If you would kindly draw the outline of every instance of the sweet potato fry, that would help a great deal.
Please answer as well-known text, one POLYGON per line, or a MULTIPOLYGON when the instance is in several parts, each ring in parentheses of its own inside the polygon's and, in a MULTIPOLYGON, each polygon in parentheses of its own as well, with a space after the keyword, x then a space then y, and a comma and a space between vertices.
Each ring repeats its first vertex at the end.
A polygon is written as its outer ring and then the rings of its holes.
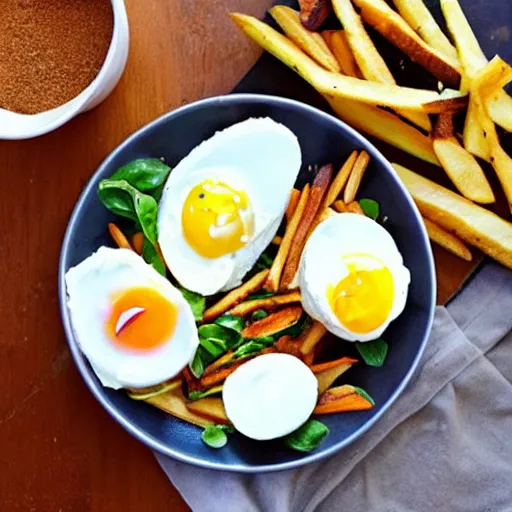
POLYGON ((123 248, 133 250, 133 249, 128 240, 121 230, 117 226, 117 225, 113 223, 109 223, 108 226, 109 232, 114 241, 119 248, 123 248))
POLYGON ((456 236, 442 228, 433 222, 426 218, 423 218, 426 229, 430 239, 431 240, 454 254, 467 261, 472 261, 472 255, 470 249, 456 236))
POLYGON ((142 232, 136 232, 132 237, 132 246, 136 253, 140 255, 141 255, 143 250, 144 238, 144 236, 142 232))
POLYGON ((343 74, 356 78, 364 78, 364 77, 355 59, 349 44, 344 30, 333 31, 331 38, 331 49, 339 64, 343 74))
POLYGON ((212 422, 194 413, 187 408, 187 402, 179 388, 170 392, 152 397, 146 400, 146 402, 180 419, 196 425, 203 427, 212 422))
POLYGON ((243 302, 239 304, 227 312, 230 314, 236 316, 241 316, 243 317, 254 311, 261 309, 268 311, 271 311, 285 305, 301 302, 301 296, 299 291, 293 291, 284 295, 280 295, 243 302))
POLYGON ((475 204, 453 192, 397 164, 393 164, 396 171, 415 201, 422 215, 470 244, 475 246, 507 267, 512 268, 512 224, 506 221, 497 215, 475 204))
POLYGON ((205 368, 202 377, 212 374, 220 368, 224 366, 230 365, 234 359, 234 351, 230 350, 223 355, 205 368))
MULTIPOLYGON (((370 81, 385 84, 396 85, 396 82, 385 62, 380 55, 366 31, 360 18, 355 11, 350 0, 334 0, 333 5, 334 9, 344 28, 344 32, 348 45, 355 60, 359 67, 363 77, 370 81)), ((428 115, 423 112, 402 111, 398 112, 403 116, 427 131, 430 131, 431 125, 428 115)), ((339 36, 333 37, 332 44, 338 44, 338 50, 342 50, 343 42, 339 41, 339 36)), ((353 75, 345 72, 349 76, 353 75)))
POLYGON ((299 13, 292 8, 282 5, 277 5, 269 9, 269 12, 288 37, 300 48, 307 54, 314 59, 327 70, 337 73, 340 73, 340 67, 336 59, 320 34, 311 31, 305 28, 301 22, 299 13))
POLYGON ((461 77, 461 69, 457 60, 447 57, 425 43, 409 26, 401 16, 388 6, 384 0, 354 0, 355 4, 361 8, 361 14, 364 20, 379 32, 393 44, 409 56, 413 60, 429 71, 441 81, 453 88, 459 88, 461 77))
POLYGON ((478 120, 488 144, 490 161, 499 179, 509 205, 509 208, 512 212, 512 160, 502 147, 494 124, 489 114, 488 105, 488 98, 507 83, 512 80, 512 67, 496 56, 480 71, 477 74, 471 84, 471 102, 477 113, 478 120))
POLYGON ((269 269, 265 269, 255 275, 248 281, 236 289, 231 291, 213 306, 206 310, 203 316, 203 322, 208 322, 213 320, 228 310, 245 300, 246 297, 260 289, 263 285, 269 273, 269 269))
POLYGON ((274 293, 278 291, 284 267, 290 252, 295 235, 305 215, 305 211, 309 201, 310 191, 310 187, 307 183, 301 194, 296 208, 286 228, 284 237, 266 280, 265 285, 268 290, 274 293))
POLYGON ((327 414, 343 412, 356 411, 371 409, 374 405, 369 400, 358 393, 357 388, 347 385, 329 389, 322 394, 312 414, 327 414))
POLYGON ((301 349, 302 354, 306 355, 314 351, 316 346, 327 332, 326 328, 319 321, 314 321, 313 324, 303 337, 301 349))
POLYGON ((289 288, 294 281, 299 265, 302 253, 308 234, 322 203, 331 181, 333 172, 333 168, 330 164, 320 168, 314 180, 308 200, 302 217, 293 237, 287 259, 282 272, 282 278, 280 284, 280 290, 284 291, 289 288))
POLYGON ((218 424, 230 425, 230 422, 226 414, 222 399, 214 397, 206 397, 201 399, 186 403, 187 408, 195 414, 211 422, 218 424))
POLYGON ((311 31, 317 31, 331 12, 331 5, 330 0, 299 0, 300 12, 300 20, 305 28, 311 31))
POLYGON ((370 156, 367 152, 363 150, 358 156, 355 162, 351 173, 348 180, 344 193, 344 201, 347 205, 355 199, 361 182, 364 174, 367 168, 370 161, 370 156))
POLYGON ((440 165, 432 147, 431 139, 393 114, 373 106, 359 102, 354 101, 326 98, 338 117, 355 128, 379 139, 408 153, 434 165, 440 165))
POLYGON ((348 210, 347 206, 343 200, 337 200, 333 205, 334 209, 338 212, 340 213, 344 213, 348 212, 348 210))
POLYGON ((422 0, 392 0, 400 14, 414 31, 429 45, 454 62, 459 63, 459 59, 457 51, 443 32, 422 0))
POLYGON ((464 108, 467 102, 467 98, 462 101, 458 98, 442 99, 438 92, 369 82, 327 71, 304 53, 292 42, 284 36, 266 24, 253 17, 237 13, 231 13, 231 17, 244 33, 262 47, 295 71, 322 94, 326 95, 330 98, 346 98, 366 103, 429 113, 438 113, 450 110, 464 108))
POLYGON ((352 201, 346 205, 348 212, 357 214, 361 215, 365 215, 364 211, 363 210, 357 201, 352 201))
POLYGON ((288 203, 285 216, 288 223, 290 221, 297 206, 301 193, 301 191, 295 188, 291 190, 291 193, 290 198, 288 203))
POLYGON ((359 360, 348 357, 342 357, 342 358, 324 363, 317 364, 312 366, 311 370, 314 374, 318 374, 330 369, 338 367, 340 365, 347 364, 351 365, 358 362, 359 360))
POLYGON ((358 155, 358 151, 354 150, 350 155, 341 168, 338 172, 329 189, 326 195, 323 204, 323 208, 328 207, 332 205, 337 199, 343 190, 350 175, 353 167, 358 155))
POLYGON ((264 318, 253 323, 243 329, 242 334, 243 338, 257 338, 271 336, 297 323, 301 316, 303 311, 301 306, 289 306, 273 313, 264 318))
POLYGON ((467 151, 462 147, 455 136, 453 125, 453 115, 446 113, 440 115, 433 133, 433 147, 444 169, 461 194, 473 201, 484 204, 494 203, 495 199, 492 189, 482 169, 476 159, 467 151))
POLYGON ((279 353, 286 353, 294 356, 302 360, 302 354, 300 349, 301 347, 301 343, 299 339, 295 339, 290 336, 285 335, 280 337, 278 341, 276 342, 275 347, 279 353))
POLYGON ((351 368, 353 363, 348 363, 346 362, 325 370, 321 372, 316 373, 316 377, 318 382, 318 392, 320 396, 323 393, 344 373, 351 368))

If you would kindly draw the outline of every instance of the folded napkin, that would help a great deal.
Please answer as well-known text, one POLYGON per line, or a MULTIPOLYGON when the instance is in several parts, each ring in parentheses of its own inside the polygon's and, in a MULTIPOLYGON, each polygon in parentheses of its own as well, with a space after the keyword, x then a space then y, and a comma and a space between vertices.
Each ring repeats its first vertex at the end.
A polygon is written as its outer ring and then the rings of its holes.
POLYGON ((419 368, 405 391, 380 421, 361 438, 329 459, 294 470, 271 474, 251 475, 219 472, 187 465, 158 454, 157 460, 192 509, 199 512, 232 512, 363 511, 395 512, 408 511, 492 512, 512 509, 512 273, 494 263, 487 263, 475 276, 466 288, 446 307, 438 307, 431 336, 419 368))

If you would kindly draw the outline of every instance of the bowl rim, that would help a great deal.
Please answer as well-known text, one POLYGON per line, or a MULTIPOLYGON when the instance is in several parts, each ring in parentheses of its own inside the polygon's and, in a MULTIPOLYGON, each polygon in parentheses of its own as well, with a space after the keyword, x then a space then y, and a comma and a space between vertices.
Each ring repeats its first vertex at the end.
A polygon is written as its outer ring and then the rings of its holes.
POLYGON ((412 198, 389 162, 375 146, 358 132, 339 119, 314 107, 295 100, 270 95, 243 93, 216 96, 199 100, 167 112, 137 130, 116 147, 98 167, 83 189, 71 215, 63 240, 60 257, 58 277, 59 301, 62 321, 68 345, 75 363, 88 388, 103 407, 122 427, 137 439, 153 450, 176 460, 204 468, 241 473, 254 473, 271 472, 292 469, 330 457, 366 433, 388 410, 405 388, 417 368, 426 346, 433 322, 436 298, 436 276, 433 255, 426 230, 421 221, 421 216, 412 198), (296 460, 281 463, 252 466, 207 461, 192 455, 183 454, 158 441, 135 425, 104 398, 102 388, 89 374, 89 369, 85 360, 75 339, 67 306, 67 297, 65 281, 66 263, 72 242, 75 226, 87 199, 94 190, 95 182, 106 166, 141 134, 172 118, 190 110, 197 110, 207 106, 229 104, 238 104, 248 102, 291 107, 312 116, 317 116, 330 123, 334 123, 358 141, 362 147, 370 150, 382 163, 403 193, 419 223, 421 232, 426 249, 431 288, 430 292, 432 299, 426 328, 418 351, 408 371, 393 393, 374 416, 350 435, 327 449, 320 450, 296 460))

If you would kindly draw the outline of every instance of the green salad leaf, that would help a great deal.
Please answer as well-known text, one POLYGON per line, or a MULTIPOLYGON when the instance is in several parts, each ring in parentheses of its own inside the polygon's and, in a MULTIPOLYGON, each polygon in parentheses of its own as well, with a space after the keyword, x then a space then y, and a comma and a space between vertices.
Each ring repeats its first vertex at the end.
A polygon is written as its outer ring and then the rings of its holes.
POLYGON ((355 386, 353 386, 353 387, 360 396, 361 396, 370 402, 373 407, 375 404, 375 402, 371 396, 363 389, 359 387, 355 386))
POLYGON ((275 294, 264 290, 260 290, 262 291, 255 292, 247 297, 246 300, 247 301, 271 297, 275 294))
POLYGON ((185 299, 189 304, 193 312, 194 318, 197 322, 201 321, 206 307, 206 299, 201 295, 195 292, 190 291, 180 286, 180 291, 185 299))
POLYGON ((359 353, 367 365, 375 367, 382 367, 386 359, 388 351, 388 344, 384 340, 380 339, 375 340, 366 342, 360 342, 356 343, 356 347, 359 353))
POLYGON ((245 327, 245 323, 242 317, 226 314, 219 317, 215 320, 215 324, 231 329, 239 333, 241 333, 244 327, 245 327))
POLYGON ((219 386, 213 387, 205 391, 193 391, 188 393, 188 399, 191 400, 197 400, 213 395, 218 394, 222 392, 223 386, 221 385, 219 386))
POLYGON ((197 349, 192 361, 189 366, 191 372, 196 378, 200 378, 204 372, 205 367, 210 363, 213 359, 209 353, 200 345, 197 349))
POLYGON ((227 437, 226 430, 225 426, 221 425, 208 425, 201 434, 201 438, 205 444, 212 448, 219 449, 223 447, 227 444, 227 437))
POLYGON ((242 345, 238 347, 234 353, 234 358, 239 359, 253 355, 260 352, 267 347, 273 344, 275 340, 272 336, 250 339, 245 341, 242 345))
POLYGON ((251 320, 254 321, 260 320, 268 316, 268 312, 262 309, 260 309, 255 311, 254 311, 251 316, 251 320))
POLYGON ((359 199, 359 204, 366 216, 374 220, 378 219, 380 215, 380 206, 378 202, 372 199, 365 199, 359 199))
POLYGON ((144 194, 124 180, 115 180, 107 179, 100 182, 98 190, 99 196, 104 205, 114 213, 132 220, 138 221, 145 236, 154 246, 157 242, 157 227, 158 205, 155 199, 150 195, 144 194))
POLYGON ((311 326, 311 320, 309 316, 304 313, 299 320, 294 324, 281 331, 275 335, 276 339, 282 336, 288 335, 293 338, 297 338, 307 329, 311 326))
POLYGON ((283 438, 285 445, 294 450, 302 452, 308 452, 317 448, 329 433, 329 428, 324 424, 317 420, 311 419, 296 430, 283 438))
POLYGON ((206 324, 199 327, 198 330, 199 338, 201 346, 207 350, 215 360, 230 349, 239 344, 242 338, 240 333, 230 328, 215 324, 206 324))
POLYGON ((258 270, 262 270, 267 269, 271 267, 273 263, 273 258, 267 254, 266 253, 262 253, 255 266, 258 270))
POLYGON ((157 196, 161 195, 161 189, 171 170, 172 169, 160 160, 155 158, 141 158, 130 162, 117 170, 110 178, 112 180, 124 180, 133 187, 142 192, 151 191, 156 191, 157 196))
POLYGON ((155 247, 145 236, 144 239, 142 254, 143 259, 162 275, 165 276, 167 271, 166 266, 155 247))

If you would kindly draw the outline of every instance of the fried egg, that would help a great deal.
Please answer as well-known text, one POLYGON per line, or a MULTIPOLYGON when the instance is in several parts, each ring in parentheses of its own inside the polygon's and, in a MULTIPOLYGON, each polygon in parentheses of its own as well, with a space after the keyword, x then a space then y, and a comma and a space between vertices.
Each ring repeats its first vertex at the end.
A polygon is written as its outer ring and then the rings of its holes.
POLYGON ((188 289, 206 296, 232 289, 239 285, 245 275, 255 264, 278 230, 301 165, 301 152, 297 138, 289 129, 269 118, 247 120, 225 129, 199 145, 173 169, 165 185, 159 207, 158 227, 160 248, 170 271, 180 284, 188 289))
POLYGON ((268 440, 284 436, 299 428, 310 417, 316 404, 318 396, 318 381, 307 365, 293 355, 273 353, 259 356, 236 369, 226 380, 223 387, 223 401, 227 416, 237 430, 248 437, 258 440, 268 440))
POLYGON ((349 213, 342 213, 328 218, 317 227, 308 240, 302 256, 299 272, 299 281, 304 309, 313 318, 321 322, 330 332, 343 339, 351 341, 369 341, 380 337, 390 323, 399 316, 405 307, 410 279, 410 272, 403 264, 403 259, 392 237, 381 225, 365 216, 349 213))
POLYGON ((199 342, 193 314, 188 303, 173 285, 131 250, 101 247, 98 251, 67 272, 66 279, 69 312, 76 341, 103 385, 115 389, 126 387, 141 388, 161 383, 177 375, 192 359, 199 342))

